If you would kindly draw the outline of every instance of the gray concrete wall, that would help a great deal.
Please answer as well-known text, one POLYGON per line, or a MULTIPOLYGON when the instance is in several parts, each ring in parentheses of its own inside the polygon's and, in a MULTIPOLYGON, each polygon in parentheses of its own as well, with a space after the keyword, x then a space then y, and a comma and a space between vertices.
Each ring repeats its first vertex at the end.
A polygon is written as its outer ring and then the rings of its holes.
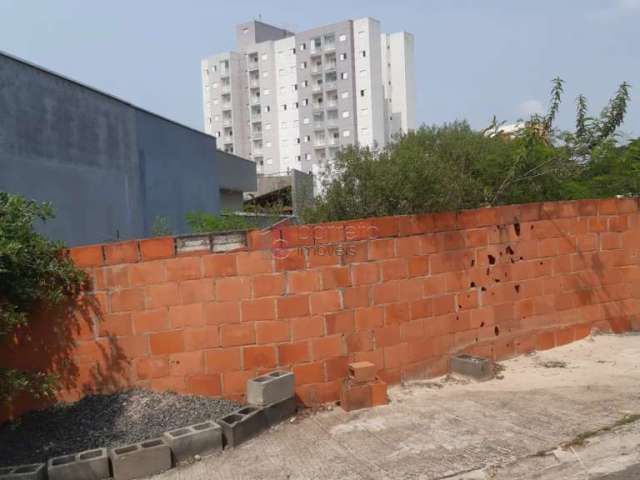
POLYGON ((188 233, 189 230, 185 222, 185 213, 192 211, 201 211, 215 214, 220 211, 219 185, 215 159, 215 138, 187 128, 178 126, 165 119, 143 111, 136 111, 137 142, 142 190, 142 207, 144 212, 143 227, 143 236, 150 236, 154 220, 158 216, 167 217, 169 225, 175 233, 188 233))
POLYGON ((69 246, 148 236, 156 216, 166 216, 175 232, 185 232, 184 215, 194 209, 217 214, 220 207, 219 175, 252 176, 255 185, 255 165, 252 171, 243 163, 216 166, 215 138, 137 108, 128 103, 0 52, 0 190, 17 193, 36 200, 52 202, 57 214, 55 219, 38 228, 51 238, 65 241, 69 246))
POLYGON ((58 217, 40 229, 52 238, 64 240, 71 244, 78 244, 133 237, 142 233, 141 193, 137 155, 136 121, 133 108, 124 103, 9 57, 0 54, 0 189, 38 200, 53 202, 58 217))

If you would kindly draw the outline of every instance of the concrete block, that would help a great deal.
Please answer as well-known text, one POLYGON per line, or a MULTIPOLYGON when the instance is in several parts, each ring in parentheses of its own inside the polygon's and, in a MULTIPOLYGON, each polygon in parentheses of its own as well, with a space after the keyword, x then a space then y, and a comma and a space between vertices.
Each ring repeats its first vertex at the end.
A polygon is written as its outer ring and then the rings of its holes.
POLYGON ((286 371, 275 371, 270 373, 247 381, 247 404, 263 406, 282 401, 294 395, 294 374, 286 371))
POLYGON ((114 480, 127 480, 149 476, 162 472, 171 468, 172 464, 171 459, 171 451, 168 445, 163 438, 156 438, 136 444, 129 445, 112 449, 109 452, 113 473, 114 480))
POLYGON ((205 422, 166 432, 163 435, 165 440, 171 449, 175 463, 178 463, 193 459, 194 455, 206 455, 222 449, 222 430, 219 425, 211 421, 205 422))
POLYGON ((267 419, 264 410, 260 406, 249 405, 237 410, 226 416, 216 421, 222 428, 225 445, 234 447, 251 438, 257 435, 268 427, 267 419))
POLYGON ((111 478, 107 450, 103 448, 73 454, 51 458, 47 463, 48 480, 99 480, 111 478))
POLYGON ((263 408, 267 421, 269 427, 273 426, 281 422, 294 415, 296 411, 296 400, 294 396, 290 397, 290 398, 277 402, 271 404, 263 408))
POLYGON ((493 363, 488 359, 465 354, 462 354, 451 357, 450 362, 450 368, 452 372, 479 380, 487 380, 493 377, 493 363))
POLYGON ((0 467, 0 480, 46 480, 46 465, 43 463, 37 463, 35 464, 31 464, 6 467, 0 467))
POLYGON ((361 361, 359 362, 355 362, 348 364, 349 375, 354 381, 359 382, 366 382, 373 381, 376 376, 376 365, 371 362, 365 361, 361 361))
POLYGON ((349 379, 346 379, 342 385, 340 393, 340 406, 346 411, 358 410, 359 409, 368 408, 372 406, 371 385, 368 383, 359 383, 353 382, 349 379))
POLYGON ((388 404, 387 388, 387 384, 378 378, 375 382, 370 383, 371 395, 371 402, 373 407, 377 406, 384 405, 388 404))

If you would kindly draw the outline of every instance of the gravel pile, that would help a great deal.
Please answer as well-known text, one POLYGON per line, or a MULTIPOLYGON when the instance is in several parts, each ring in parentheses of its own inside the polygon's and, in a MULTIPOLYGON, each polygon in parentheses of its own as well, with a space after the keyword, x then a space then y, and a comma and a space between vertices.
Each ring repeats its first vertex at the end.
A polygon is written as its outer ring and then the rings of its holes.
POLYGON ((237 403, 227 400, 134 389, 129 391, 108 395, 90 395, 73 404, 59 404, 45 410, 27 413, 15 421, 0 425, 0 466, 17 465, 44 461, 52 457, 100 447, 112 447, 129 444, 161 435, 165 431, 208 420, 220 418, 238 407, 237 403))

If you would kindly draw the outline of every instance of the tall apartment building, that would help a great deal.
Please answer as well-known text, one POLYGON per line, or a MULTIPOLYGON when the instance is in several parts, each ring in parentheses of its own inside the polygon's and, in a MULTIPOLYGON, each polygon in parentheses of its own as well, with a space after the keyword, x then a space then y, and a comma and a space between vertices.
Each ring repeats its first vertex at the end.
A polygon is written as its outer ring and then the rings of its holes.
POLYGON ((202 60, 202 73, 205 131, 218 138, 218 148, 255 161, 259 173, 274 174, 294 169, 316 173, 332 159, 341 147, 357 143, 363 146, 382 147, 397 133, 415 129, 415 81, 413 36, 405 32, 386 34, 381 32, 379 22, 371 17, 340 22, 296 34, 255 20, 236 26, 236 50, 211 56, 202 60))

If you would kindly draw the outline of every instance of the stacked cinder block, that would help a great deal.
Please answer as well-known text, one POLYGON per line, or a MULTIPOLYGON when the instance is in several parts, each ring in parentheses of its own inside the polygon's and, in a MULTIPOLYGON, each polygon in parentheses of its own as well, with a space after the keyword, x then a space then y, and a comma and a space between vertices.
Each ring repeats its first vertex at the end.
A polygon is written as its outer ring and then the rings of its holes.
POLYGON ((361 361, 348 364, 348 368, 349 376, 343 381, 340 394, 340 405, 344 410, 349 411, 381 405, 388 404, 387 391, 387 384, 376 377, 376 365, 367 361, 361 361))
POLYGON ((286 371, 276 371, 248 380, 246 388, 247 394, 247 405, 218 420, 218 424, 222 427, 226 446, 236 446, 258 434, 262 431, 280 422, 293 415, 296 410, 296 405, 294 385, 294 374, 286 371))

